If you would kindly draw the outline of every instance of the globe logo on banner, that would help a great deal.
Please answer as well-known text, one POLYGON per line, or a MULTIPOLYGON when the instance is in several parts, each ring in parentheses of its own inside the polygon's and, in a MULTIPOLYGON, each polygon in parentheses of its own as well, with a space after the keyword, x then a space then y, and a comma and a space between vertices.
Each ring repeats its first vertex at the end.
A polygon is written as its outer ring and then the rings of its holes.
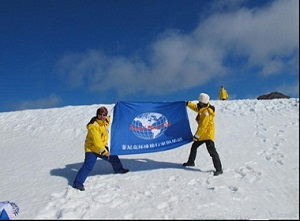
POLYGON ((135 117, 130 126, 130 130, 132 130, 134 134, 138 137, 146 140, 150 140, 155 139, 163 135, 164 133, 170 125, 167 118, 163 115, 159 113, 144 113, 135 117))

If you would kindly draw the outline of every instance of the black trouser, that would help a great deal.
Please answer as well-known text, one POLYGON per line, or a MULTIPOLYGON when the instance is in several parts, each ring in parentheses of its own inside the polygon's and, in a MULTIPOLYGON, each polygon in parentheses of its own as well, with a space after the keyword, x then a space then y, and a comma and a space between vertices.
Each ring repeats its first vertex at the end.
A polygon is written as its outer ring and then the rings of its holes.
POLYGON ((206 144, 207 150, 210 155, 212 159, 213 163, 214 166, 217 171, 221 171, 222 169, 222 167, 220 159, 218 153, 216 149, 213 141, 211 140, 206 140, 204 141, 194 141, 191 147, 189 158, 188 157, 188 162, 193 163, 195 163, 194 162, 196 158, 197 152, 197 148, 203 144, 204 143, 206 144))

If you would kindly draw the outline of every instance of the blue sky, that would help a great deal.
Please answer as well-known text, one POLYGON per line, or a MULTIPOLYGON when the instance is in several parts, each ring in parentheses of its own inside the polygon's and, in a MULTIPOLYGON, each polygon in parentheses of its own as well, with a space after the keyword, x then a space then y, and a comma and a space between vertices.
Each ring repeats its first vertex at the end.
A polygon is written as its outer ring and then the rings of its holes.
POLYGON ((1 76, 0 87, 0 112, 28 109, 60 107, 72 105, 110 104, 119 100, 126 101, 167 101, 196 100, 199 93, 204 92, 210 94, 212 100, 218 99, 219 87, 224 84, 231 99, 253 99, 261 95, 275 91, 283 93, 291 97, 299 97, 299 0, 293 0, 168 0, 0 0, 0 72, 1 76))

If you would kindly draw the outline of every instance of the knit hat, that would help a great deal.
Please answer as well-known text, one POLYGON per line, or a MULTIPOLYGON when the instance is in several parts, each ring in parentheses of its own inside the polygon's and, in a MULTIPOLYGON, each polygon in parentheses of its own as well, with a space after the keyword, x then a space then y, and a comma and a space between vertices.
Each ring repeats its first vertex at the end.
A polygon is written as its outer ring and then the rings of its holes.
POLYGON ((209 95, 208 95, 204 93, 200 93, 198 99, 198 101, 204 104, 207 104, 208 103, 210 99, 209 95))
POLYGON ((7 201, 3 201, 5 202, 0 202, 0 220, 9 220, 13 219, 18 215, 19 211, 19 207, 13 202, 7 201))

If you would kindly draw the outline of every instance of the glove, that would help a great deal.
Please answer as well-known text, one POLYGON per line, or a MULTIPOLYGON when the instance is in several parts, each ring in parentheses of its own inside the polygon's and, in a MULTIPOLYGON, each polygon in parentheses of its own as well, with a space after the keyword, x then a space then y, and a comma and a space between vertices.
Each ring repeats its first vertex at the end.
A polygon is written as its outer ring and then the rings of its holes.
POLYGON ((100 155, 109 157, 110 155, 109 149, 106 145, 104 150, 100 151, 100 155))
POLYGON ((189 101, 186 101, 186 106, 187 106, 189 101))
POLYGON ((193 137, 194 142, 195 141, 199 141, 199 137, 200 138, 196 133, 193 137))
POLYGON ((100 155, 105 156, 106 156, 108 152, 108 148, 106 146, 105 149, 101 150, 100 151, 100 155))

